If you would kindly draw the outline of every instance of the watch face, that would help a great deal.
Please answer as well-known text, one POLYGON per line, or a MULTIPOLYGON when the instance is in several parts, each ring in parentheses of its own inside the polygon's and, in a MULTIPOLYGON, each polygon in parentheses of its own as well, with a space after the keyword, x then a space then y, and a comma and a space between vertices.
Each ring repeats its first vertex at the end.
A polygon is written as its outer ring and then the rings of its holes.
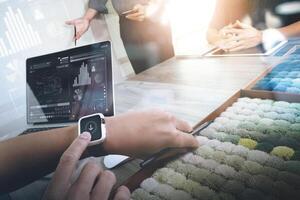
POLYGON ((91 135, 91 141, 93 141, 98 140, 102 138, 101 125, 101 117, 99 115, 95 115, 93 116, 81 119, 80 126, 80 133, 87 132, 89 132, 91 135))

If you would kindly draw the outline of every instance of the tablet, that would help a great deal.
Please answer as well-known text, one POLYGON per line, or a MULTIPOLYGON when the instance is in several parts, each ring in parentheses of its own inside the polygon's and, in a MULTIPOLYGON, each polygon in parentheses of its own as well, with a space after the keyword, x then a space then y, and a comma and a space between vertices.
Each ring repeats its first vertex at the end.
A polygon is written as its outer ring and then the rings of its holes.
POLYGON ((239 51, 233 52, 226 52, 223 50, 215 47, 201 55, 204 57, 231 57, 238 56, 242 57, 249 56, 267 56, 271 55, 281 48, 287 41, 280 41, 282 42, 275 43, 275 45, 271 48, 267 50, 263 48, 263 45, 259 45, 255 47, 239 51))

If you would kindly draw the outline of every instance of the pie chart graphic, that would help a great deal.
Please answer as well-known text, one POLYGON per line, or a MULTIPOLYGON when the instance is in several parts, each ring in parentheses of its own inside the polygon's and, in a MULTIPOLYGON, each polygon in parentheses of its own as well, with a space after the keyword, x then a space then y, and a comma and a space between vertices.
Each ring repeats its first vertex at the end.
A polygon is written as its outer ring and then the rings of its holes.
POLYGON ((75 101, 81 101, 83 97, 83 91, 80 89, 76 89, 75 88, 73 97, 75 101))

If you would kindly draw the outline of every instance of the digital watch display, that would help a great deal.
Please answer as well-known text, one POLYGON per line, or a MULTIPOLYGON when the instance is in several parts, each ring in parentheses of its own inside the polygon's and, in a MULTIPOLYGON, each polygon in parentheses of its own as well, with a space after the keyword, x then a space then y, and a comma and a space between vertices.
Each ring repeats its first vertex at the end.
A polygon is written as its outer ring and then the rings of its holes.
POLYGON ((91 115, 85 116, 79 119, 78 126, 78 134, 80 134, 84 132, 89 132, 91 135, 91 141, 89 145, 90 146, 98 144, 103 143, 106 137, 106 132, 104 115, 100 113, 96 113, 91 115))

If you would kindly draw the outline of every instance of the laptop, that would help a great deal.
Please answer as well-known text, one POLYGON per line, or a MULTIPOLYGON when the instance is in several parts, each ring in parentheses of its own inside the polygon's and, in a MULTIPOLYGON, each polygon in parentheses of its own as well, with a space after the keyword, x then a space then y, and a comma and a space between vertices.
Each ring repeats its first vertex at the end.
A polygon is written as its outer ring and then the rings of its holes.
MULTIPOLYGON (((67 126, 77 123, 80 117, 100 112, 105 116, 113 116, 115 112, 113 85, 112 56, 111 43, 108 41, 98 43, 40 56, 29 58, 26 61, 26 80, 27 84, 26 89, 26 114, 28 128, 24 133, 34 132, 67 126)), ((114 156, 114 164, 118 158, 114 156)), ((123 156, 121 160, 126 159, 123 156)))
POLYGON ((106 116, 114 116, 114 102, 112 74, 111 47, 110 42, 102 42, 49 54, 26 59, 26 80, 27 84, 26 91, 27 124, 32 128, 53 127, 61 127, 72 124, 77 123, 78 119, 83 116, 99 112, 103 113, 106 116))

